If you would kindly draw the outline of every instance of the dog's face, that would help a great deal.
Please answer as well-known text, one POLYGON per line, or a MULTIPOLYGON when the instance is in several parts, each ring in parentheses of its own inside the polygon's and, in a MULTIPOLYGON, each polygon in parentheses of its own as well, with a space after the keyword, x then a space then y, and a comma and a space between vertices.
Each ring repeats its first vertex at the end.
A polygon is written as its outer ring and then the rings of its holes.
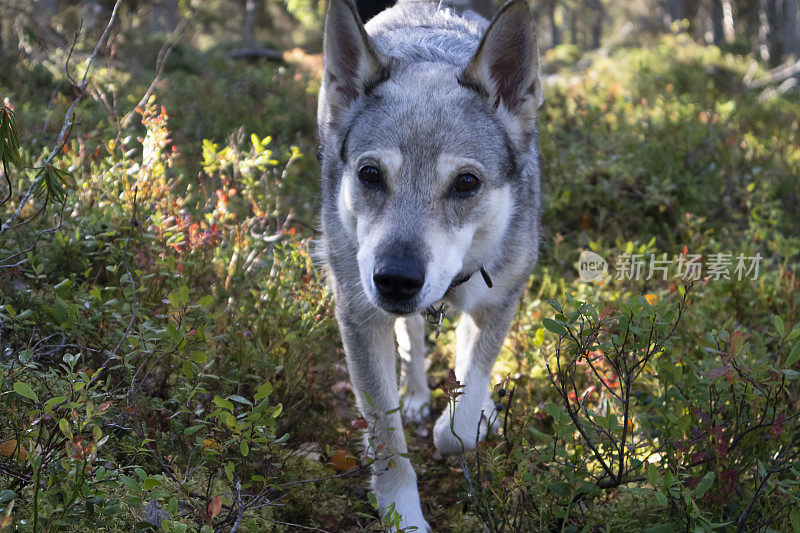
POLYGON ((540 97, 533 21, 529 13, 509 13, 493 22, 474 58, 466 68, 440 63, 391 63, 375 50, 352 9, 336 9, 333 3, 328 16, 326 34, 326 75, 322 107, 331 115, 339 142, 341 165, 337 204, 339 218, 351 241, 356 244, 360 279, 366 295, 374 305, 394 314, 414 313, 442 299, 451 287, 478 271, 494 255, 514 211, 512 188, 518 175, 517 164, 520 153, 527 150, 540 97))

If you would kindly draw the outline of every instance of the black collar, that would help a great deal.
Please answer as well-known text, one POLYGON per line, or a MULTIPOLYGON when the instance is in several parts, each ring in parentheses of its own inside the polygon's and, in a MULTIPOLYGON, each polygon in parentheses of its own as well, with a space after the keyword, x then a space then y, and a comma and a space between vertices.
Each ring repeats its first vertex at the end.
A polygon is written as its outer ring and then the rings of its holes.
MULTIPOLYGON (((459 286, 463 284, 469 280, 475 272, 473 272, 468 274, 457 276, 451 283, 448 289, 449 290, 459 286)), ((479 270, 488 288, 492 288, 493 284, 491 279, 486 271, 482 266, 479 270)))

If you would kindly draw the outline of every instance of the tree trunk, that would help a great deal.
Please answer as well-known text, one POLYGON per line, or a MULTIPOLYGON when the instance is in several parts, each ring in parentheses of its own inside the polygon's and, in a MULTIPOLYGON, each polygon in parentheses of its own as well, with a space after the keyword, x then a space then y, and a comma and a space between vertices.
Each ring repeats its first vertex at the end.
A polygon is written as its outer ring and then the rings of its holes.
POLYGON ((727 42, 733 42, 735 39, 735 32, 733 12, 733 8, 731 0, 722 0, 723 18, 723 28, 725 40, 727 42))
POLYGON ((684 0, 665 0, 665 6, 669 17, 672 22, 683 20, 686 16, 686 6, 684 0))
POLYGON ((591 49, 598 49, 601 45, 603 21, 606 15, 605 8, 600 0, 590 0, 589 5, 594 12, 591 27, 591 49))
POLYGON ((242 37, 246 45, 253 47, 255 44, 255 27, 256 5, 256 0, 245 0, 244 4, 244 15, 242 25, 242 37))
POLYGON ((579 45, 578 24, 578 14, 576 10, 573 10, 569 15, 569 22, 570 38, 571 44, 575 45, 579 45))
POLYGON ((777 10, 777 23, 775 28, 776 34, 776 39, 780 45, 780 52, 784 55, 800 55, 800 20, 798 10, 797 0, 780 0, 780 5, 777 10))
POLYGON ((561 40, 560 30, 556 22, 555 13, 557 3, 556 0, 546 0, 545 9, 550 26, 551 34, 551 46, 554 47, 560 44, 561 40))
POLYGON ((710 12, 712 40, 714 45, 719 46, 725 41, 724 24, 724 17, 722 0, 712 0, 710 12))

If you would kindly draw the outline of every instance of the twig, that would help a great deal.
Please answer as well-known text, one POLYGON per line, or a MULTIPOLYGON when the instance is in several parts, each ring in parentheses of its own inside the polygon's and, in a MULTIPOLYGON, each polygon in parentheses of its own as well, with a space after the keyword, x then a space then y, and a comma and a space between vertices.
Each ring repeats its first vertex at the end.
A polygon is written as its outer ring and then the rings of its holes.
POLYGON ((241 483, 238 477, 236 475, 234 480, 236 489, 235 498, 235 506, 237 510, 237 517, 229 533, 235 533, 239 526, 243 517, 244 513, 244 507, 242 506, 241 489, 241 483))

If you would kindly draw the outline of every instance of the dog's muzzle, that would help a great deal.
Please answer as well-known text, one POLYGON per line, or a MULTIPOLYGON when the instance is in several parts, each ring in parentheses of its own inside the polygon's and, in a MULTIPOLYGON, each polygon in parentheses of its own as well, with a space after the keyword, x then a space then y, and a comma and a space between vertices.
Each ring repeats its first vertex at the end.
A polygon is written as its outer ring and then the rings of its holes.
POLYGON ((373 274, 373 282, 380 298, 391 308, 403 312, 418 295, 425 282, 425 265, 420 261, 407 256, 392 256, 379 259, 375 264, 373 274))

